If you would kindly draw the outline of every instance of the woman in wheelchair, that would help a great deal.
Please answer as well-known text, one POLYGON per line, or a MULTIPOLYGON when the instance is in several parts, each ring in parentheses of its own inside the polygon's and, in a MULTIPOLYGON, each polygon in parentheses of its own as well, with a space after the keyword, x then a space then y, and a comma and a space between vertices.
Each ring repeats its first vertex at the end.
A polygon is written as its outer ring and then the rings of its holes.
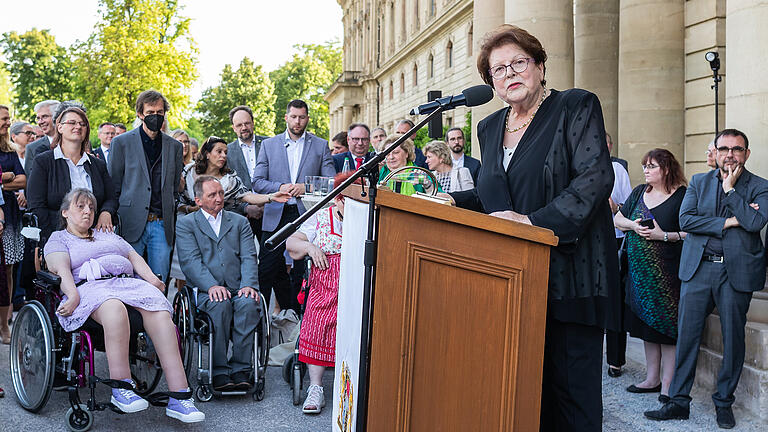
MULTIPOLYGON (((56 311, 61 326, 68 332, 78 329, 90 317, 103 326, 105 347, 111 380, 129 381, 133 387, 129 365, 129 323, 126 304, 140 312, 145 329, 153 341, 171 392, 187 392, 189 388, 178 348, 177 335, 171 319, 171 306, 164 295, 165 285, 152 272, 148 265, 122 238, 111 232, 92 230, 97 205, 96 198, 88 189, 76 188, 65 195, 61 206, 62 230, 52 233, 44 249, 45 260, 49 269, 61 278, 61 290, 65 296, 56 311)), ((198 422, 204 420, 205 415, 196 409, 191 395, 189 399, 170 398, 166 410, 167 415, 185 422, 198 422)), ((136 412, 148 408, 148 402, 129 389, 113 389, 111 402, 124 412, 136 412)))

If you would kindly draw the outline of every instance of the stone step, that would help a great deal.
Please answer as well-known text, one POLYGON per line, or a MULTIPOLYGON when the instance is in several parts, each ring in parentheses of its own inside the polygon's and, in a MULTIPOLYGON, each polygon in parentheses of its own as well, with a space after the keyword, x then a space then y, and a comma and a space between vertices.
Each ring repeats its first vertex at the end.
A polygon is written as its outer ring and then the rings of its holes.
MULTIPOLYGON (((768 371, 768 324, 758 322, 748 321, 745 328, 745 342, 746 346, 745 359, 745 365, 761 370, 768 371)), ((722 337, 719 316, 713 313, 708 317, 702 340, 702 346, 714 352, 723 353, 722 337)))

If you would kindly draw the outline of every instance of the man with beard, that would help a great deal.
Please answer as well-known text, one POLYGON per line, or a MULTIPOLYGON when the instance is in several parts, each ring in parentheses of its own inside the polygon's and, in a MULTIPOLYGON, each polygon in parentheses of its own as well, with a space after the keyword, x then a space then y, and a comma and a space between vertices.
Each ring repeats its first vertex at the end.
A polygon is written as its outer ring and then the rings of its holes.
MULTIPOLYGON (((227 165, 234 170, 245 186, 251 189, 256 162, 262 142, 266 137, 254 135, 254 124, 252 110, 247 106, 242 105, 234 108, 229 112, 229 117, 237 139, 228 144, 227 165)), ((241 214, 247 217, 251 225, 252 230, 258 237, 261 233, 261 220, 264 206, 242 203, 239 209, 241 214)))
POLYGON ((175 231, 176 201, 182 170, 182 143, 161 132, 169 106, 165 96, 154 90, 146 90, 138 96, 135 108, 138 119, 142 122, 140 126, 113 138, 108 165, 119 201, 118 213, 121 218, 121 234, 141 256, 146 255, 147 262, 154 273, 161 275, 161 279, 167 283, 175 231))
POLYGON ((468 168, 475 184, 477 184, 478 177, 481 165, 481 162, 477 159, 464 154, 465 138, 462 129, 455 127, 450 129, 446 133, 446 142, 451 150, 451 156, 453 160, 453 168, 456 169, 462 167, 468 168))
MULTIPOLYGON (((258 155, 253 182, 253 192, 268 194, 279 190, 290 193, 293 197, 286 203, 275 202, 266 204, 262 221, 262 246, 260 251, 259 274, 259 284, 268 304, 273 289, 281 308, 298 310, 296 286, 292 287, 286 270, 284 244, 273 251, 267 251, 263 244, 269 237, 288 223, 296 219, 305 209, 301 202, 295 198, 305 193, 304 181, 306 176, 320 176, 333 177, 336 173, 327 141, 306 131, 309 117, 307 104, 301 100, 292 100, 287 106, 285 117, 287 127, 285 132, 263 141, 258 155)), ((302 262, 294 262, 294 270, 298 273, 303 271, 302 262)))
POLYGON ((32 164, 34 157, 43 152, 52 149, 51 145, 53 141, 55 122, 54 115, 60 102, 55 100, 46 100, 36 104, 34 108, 36 115, 36 121, 38 126, 42 129, 44 136, 27 145, 25 157, 25 163, 24 168, 28 179, 31 172, 32 164))

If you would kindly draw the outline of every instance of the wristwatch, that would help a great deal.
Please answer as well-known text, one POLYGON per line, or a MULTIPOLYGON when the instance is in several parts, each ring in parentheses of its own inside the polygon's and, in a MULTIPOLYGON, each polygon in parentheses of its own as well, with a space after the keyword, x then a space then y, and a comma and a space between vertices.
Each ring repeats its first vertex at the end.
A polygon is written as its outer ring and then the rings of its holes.
POLYGON ((729 189, 729 190, 725 192, 725 196, 727 197, 731 195, 735 192, 735 188, 733 188, 729 189))
POLYGON ((664 242, 668 242, 669 240, 668 236, 668 232, 664 232, 663 242, 664 240, 664 242))

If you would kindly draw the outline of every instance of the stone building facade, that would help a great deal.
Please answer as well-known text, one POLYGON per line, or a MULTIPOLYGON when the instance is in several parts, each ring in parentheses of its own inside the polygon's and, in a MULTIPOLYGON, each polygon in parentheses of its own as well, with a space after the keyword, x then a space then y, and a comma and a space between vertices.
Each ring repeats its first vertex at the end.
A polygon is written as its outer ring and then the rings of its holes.
MULTIPOLYGON (((505 22, 521 26, 540 39, 548 53, 547 84, 554 89, 585 88, 597 94, 602 103, 607 131, 614 137, 616 155, 629 161, 632 184, 643 182, 640 159, 648 150, 658 147, 669 149, 683 164, 687 177, 705 170, 705 148, 714 137, 716 108, 720 127, 736 127, 748 134, 752 153, 746 167, 757 174, 768 178, 768 81, 765 76, 768 58, 762 54, 768 42, 768 2, 759 0, 337 0, 343 10, 344 42, 344 72, 325 96, 330 105, 332 134, 357 121, 383 126, 388 130, 414 106, 426 101, 427 90, 441 90, 445 96, 481 82, 475 67, 476 55, 484 34, 505 22), (707 51, 717 51, 721 60, 719 97, 715 104, 712 71, 704 56, 707 51)), ((737 394, 737 404, 768 420, 768 290, 754 294, 749 313, 746 362, 737 394)), ((700 358, 697 384, 713 389, 722 348, 717 314, 711 316, 700 358)), ((503 106, 497 98, 489 104, 471 109, 473 124, 503 106)), ((467 108, 447 113, 443 123, 464 127, 467 108)), ((473 139, 473 154, 479 152, 473 139)))

